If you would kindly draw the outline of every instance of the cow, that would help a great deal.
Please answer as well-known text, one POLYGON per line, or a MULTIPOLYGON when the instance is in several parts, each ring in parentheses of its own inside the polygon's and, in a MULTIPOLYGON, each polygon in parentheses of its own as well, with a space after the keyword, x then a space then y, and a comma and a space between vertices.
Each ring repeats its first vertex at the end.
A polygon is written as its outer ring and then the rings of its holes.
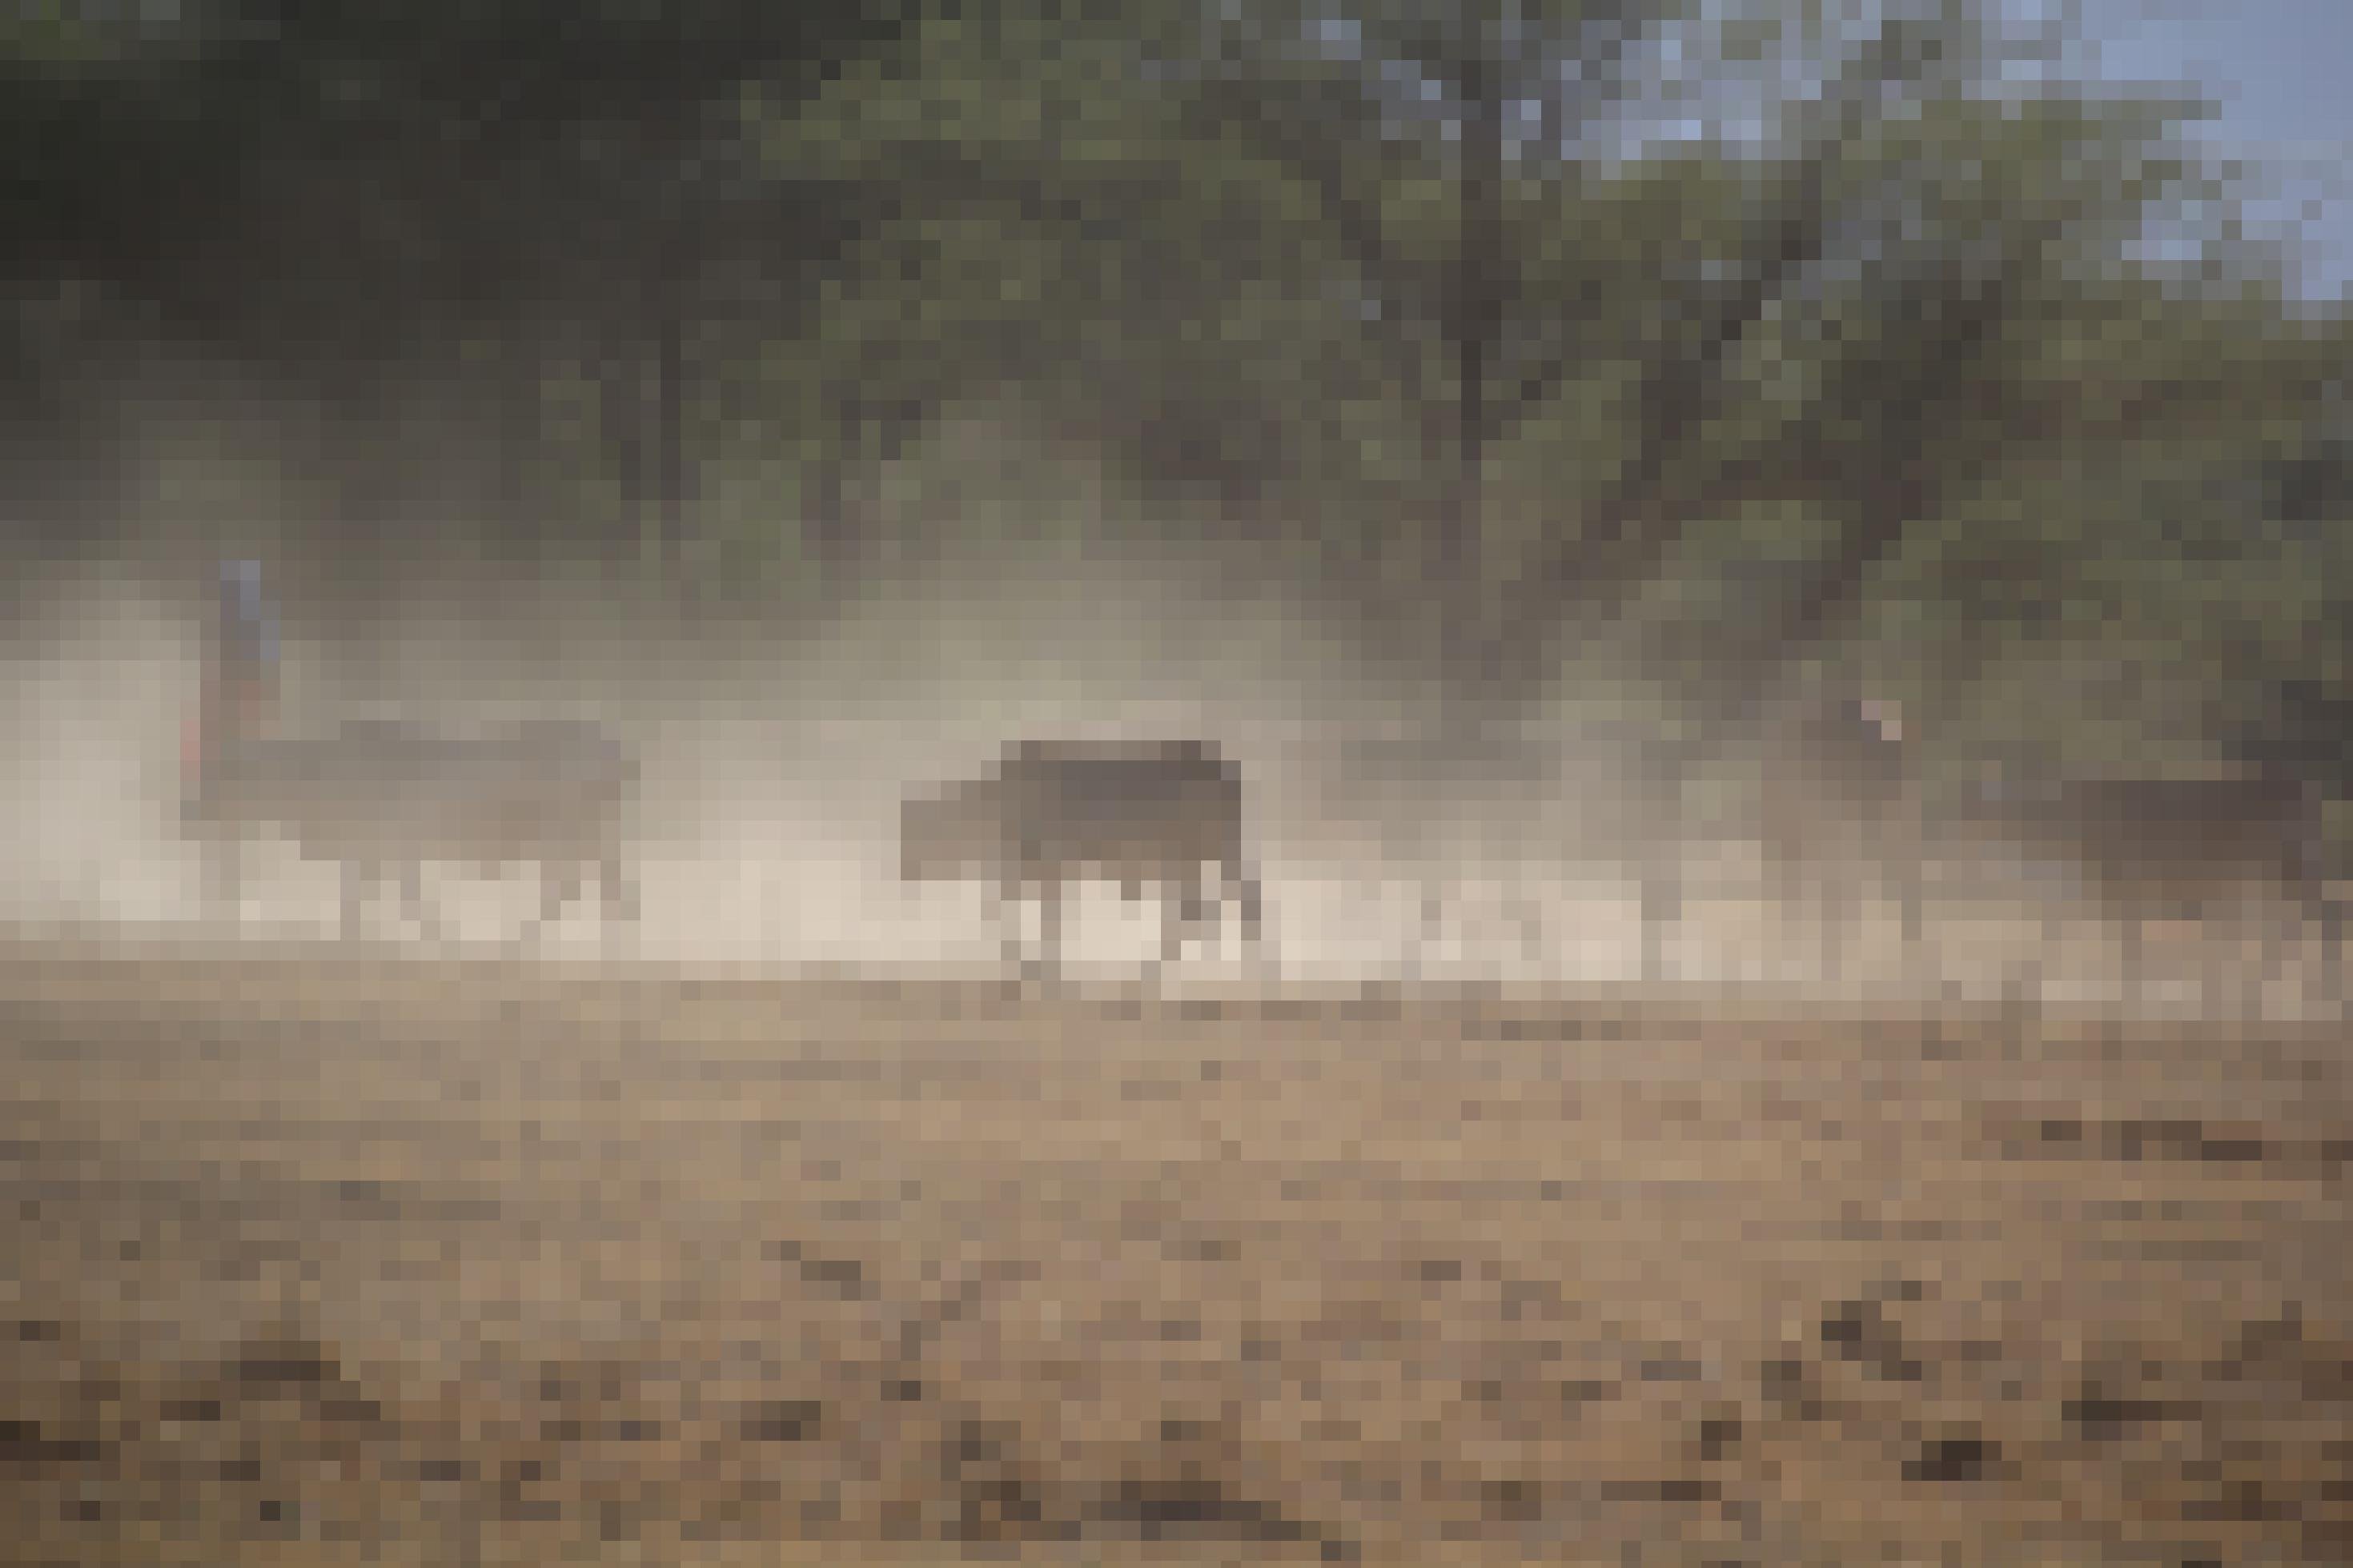
MULTIPOLYGON (((2341 944, 2342 911, 2329 887, 2318 790, 2293 773, 2267 770, 2223 777, 2073 776, 2028 784, 1994 777, 1982 782, 1960 816, 1978 841, 2033 870, 2055 871, 2102 916, 2116 924, 2126 996, 2140 999, 2147 981, 2144 926, 2149 919, 2205 920, 2223 906, 2300 914, 2321 932, 2332 992, 2341 944)), ((2042 921, 2046 949, 2058 931, 2060 910, 2052 905, 2042 921)))
POLYGON ((541 880, 541 908, 529 931, 555 918, 595 875, 606 921, 635 921, 638 896, 624 863, 622 841, 640 773, 635 751, 591 721, 546 717, 454 728, 406 718, 358 718, 307 732, 230 734, 194 751, 182 800, 182 829, 206 848, 209 896, 216 910, 239 905, 245 847, 259 837, 281 837, 305 858, 339 864, 343 879, 342 931, 354 933, 366 893, 397 871, 406 907, 427 936, 440 932, 423 899, 423 868, 432 862, 488 871, 529 864, 541 880))
POLYGON ((1161 963, 1179 956, 1186 936, 1208 918, 1208 871, 1219 875, 1219 904, 1238 903, 1245 939, 1254 947, 1261 942, 1262 895, 1247 854, 1242 781, 1237 768, 1212 745, 1196 740, 1124 744, 1029 740, 1007 748, 998 765, 983 775, 912 794, 902 804, 901 874, 904 883, 974 879, 987 885, 1000 913, 1009 913, 1003 949, 1008 963, 1020 958, 1018 901, 1034 896, 1041 906, 1041 944, 1049 963, 1060 965, 1063 900, 1070 885, 1091 879, 1113 882, 1131 902, 1151 883, 1163 894, 1161 963))
POLYGON ((1774 739, 1759 793, 1759 839, 1767 899, 1787 917, 1812 918, 1824 970, 1833 979, 1842 971, 1846 936, 1858 920, 1863 898, 1874 889, 1899 905, 1906 952, 1916 953, 1922 942, 1924 837, 1920 794, 1907 749, 1902 710, 1891 700, 1860 695, 1809 702, 1774 739))
POLYGON ((240 911, 246 847, 264 836, 288 840, 304 858, 335 862, 343 871, 343 933, 354 933, 366 895, 397 873, 406 910, 428 936, 439 931, 423 899, 423 867, 438 861, 488 870, 529 864, 538 871, 543 897, 534 931, 581 893, 593 870, 607 921, 636 919, 636 891, 621 861, 625 819, 635 799, 640 765, 634 751, 595 722, 548 716, 453 728, 413 718, 354 717, 305 730, 289 730, 280 714, 278 625, 256 562, 225 563, 196 714, 184 733, 180 827, 205 852, 207 898, 216 913, 240 911))

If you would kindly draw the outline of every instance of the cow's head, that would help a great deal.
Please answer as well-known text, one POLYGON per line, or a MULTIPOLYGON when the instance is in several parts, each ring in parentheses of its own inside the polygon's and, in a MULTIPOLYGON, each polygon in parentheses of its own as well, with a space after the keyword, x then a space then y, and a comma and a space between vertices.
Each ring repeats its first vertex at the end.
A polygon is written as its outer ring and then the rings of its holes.
POLYGON ((906 882, 956 879, 989 860, 1002 847, 1001 784, 992 778, 953 784, 934 792, 908 796, 902 805, 901 824, 901 877, 906 882))

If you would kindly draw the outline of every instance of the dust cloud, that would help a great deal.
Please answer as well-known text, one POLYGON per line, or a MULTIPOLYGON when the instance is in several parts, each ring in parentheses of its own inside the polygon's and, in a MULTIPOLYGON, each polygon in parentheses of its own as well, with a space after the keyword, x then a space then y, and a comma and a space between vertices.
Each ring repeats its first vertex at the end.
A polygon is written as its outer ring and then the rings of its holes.
MULTIPOLYGON (((1452 867, 1471 904, 1494 901, 1551 855, 1529 838, 1544 811, 1510 824, 1502 795, 1449 804, 1366 756, 1360 742, 1400 728, 1401 709, 1356 675, 1341 638, 1167 565, 1138 569, 1060 561, 1045 589, 1009 568, 985 581, 967 562, 907 581, 841 616, 820 636, 779 635, 768 645, 627 619, 608 605, 510 603, 497 619, 411 605, 383 626, 322 626, 286 603, 284 716, 294 729, 353 713, 414 712, 448 721, 534 711, 595 715, 638 745, 646 763, 637 838, 645 909, 635 948, 649 955, 797 963, 995 962, 998 937, 976 890, 901 888, 895 870, 897 805, 907 790, 987 767, 1009 741, 1036 733, 1109 739, 1204 735, 1236 757, 1249 782, 1260 856, 1286 968, 1377 969, 1418 938, 1421 887, 1452 867)), ((202 594, 173 599, 127 573, 58 583, 10 650, 0 710, 8 732, 0 848, 10 869, 0 916, 14 923, 164 931, 198 921, 196 860, 175 827, 180 738, 198 689, 202 594)), ((332 870, 264 853, 248 892, 246 930, 278 936, 330 933, 335 910, 332 870)), ((1073 962, 1119 967, 1156 944, 1155 910, 1087 889, 1071 927, 1073 962)), ((529 909, 533 889, 451 869, 437 889, 459 942, 492 941, 529 909)), ((596 951, 595 916, 583 910, 552 935, 554 951, 596 951)), ((1449 930, 1436 945, 1459 956, 1481 939, 1449 930)), ((1230 938, 1204 964, 1241 957, 1230 938)), ((380 930, 402 928, 388 899, 380 930)))
MULTIPOLYGON (((896 872, 897 805, 908 790, 979 771, 1020 736, 1211 739, 1244 770, 1267 901, 1272 975, 1289 986, 1345 991, 1367 983, 1478 981, 1539 988, 1643 982, 1644 888, 1672 885, 1654 980, 1699 988, 1758 984, 1841 994, 1968 999, 2014 992, 2029 958, 2049 999, 2092 1000, 2106 984, 2106 932, 2073 921, 2058 966, 2020 914, 1932 910, 1935 974, 1907 964, 1893 905, 1870 899, 1835 974, 1802 921, 1766 908, 1737 779, 1684 781, 1675 798, 1638 763, 1662 718, 1623 689, 1565 695, 1528 734, 1510 776, 1443 769, 1413 749, 1431 705, 1380 688, 1361 647, 1282 605, 1181 563, 1110 562, 1095 557, 939 561, 835 616, 822 629, 707 632, 557 582, 504 594, 494 615, 452 584, 448 605, 407 604, 376 623, 327 623, 286 595, 285 715, 295 728, 356 712, 409 712, 448 721, 550 711, 598 717, 640 750, 645 773, 634 837, 643 913, 635 931, 606 933, 586 900, 537 941, 545 956, 996 971, 1000 932, 976 887, 902 887, 896 872)), ((203 601, 122 573, 60 579, 8 645, 0 720, 11 740, 0 768, 0 922, 126 938, 222 937, 204 924, 195 857, 175 824, 180 736, 196 694, 203 601)), ((335 873, 265 846, 251 878, 239 936, 311 942, 334 937, 335 873)), ((1065 928, 1075 977, 1134 975, 1157 948, 1157 902, 1088 887, 1065 928)), ((459 947, 500 951, 536 907, 532 882, 439 867, 431 894, 459 947)), ((1173 987, 1262 984, 1271 973, 1230 923, 1164 978, 1173 987)), ((425 948, 389 892, 371 912, 370 942, 425 948)), ((2300 970, 2274 973, 2266 1005, 2295 1007, 2300 970)))

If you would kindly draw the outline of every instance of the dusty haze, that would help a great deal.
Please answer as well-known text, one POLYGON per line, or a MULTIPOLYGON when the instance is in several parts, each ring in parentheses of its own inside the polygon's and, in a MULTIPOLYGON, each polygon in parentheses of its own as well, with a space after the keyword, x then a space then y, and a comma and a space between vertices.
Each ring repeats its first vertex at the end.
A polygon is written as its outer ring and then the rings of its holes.
MULTIPOLYGON (((1416 744, 1431 706, 1380 684, 1340 634, 1183 563, 1079 558, 1041 548, 1031 560, 944 559, 834 615, 817 631, 692 631, 617 607, 588 578, 495 586, 458 581, 365 616, 329 620, 283 585, 285 712, 297 726, 354 712, 596 714, 643 748, 641 955, 793 964, 992 966, 998 939, 977 889, 902 889, 895 871, 896 807, 906 790, 982 769, 1020 736, 1208 737, 1245 770, 1280 979, 1312 985, 1420 979, 1580 984, 1630 983, 1640 975, 1638 872, 1673 862, 1689 889, 1665 951, 1672 981, 1873 994, 1992 994, 2010 983, 2039 941, 1983 905, 1933 914, 1934 979, 1901 976, 1892 910, 1871 902, 1853 957, 1832 985, 1808 939, 1763 908, 1740 772, 1689 782, 1677 813, 1638 760, 1668 721, 1632 686, 1567 690, 1526 736, 1510 776, 1432 766, 1416 744), (1424 931, 1423 888, 1439 889, 1443 919, 1424 931)), ((153 937, 198 931, 195 865, 173 820, 181 727, 194 706, 206 577, 184 585, 131 569, 56 574, 10 642, 0 720, 11 740, 0 784, 1 919, 153 937)), ((310 940, 333 931, 332 869, 267 854, 249 890, 246 935, 310 940)), ((1154 906, 1089 888, 1069 929, 1079 973, 1131 975, 1155 946, 1154 906)), ((450 872, 441 884, 459 942, 491 945, 531 908, 531 888, 450 872)), ((2048 995, 2087 1000, 2113 983, 2101 931, 2073 921, 2048 995)), ((1214 985, 1264 980, 1230 931, 1170 983, 1214 985)), ((598 952, 593 914, 578 910, 550 937, 552 954, 598 952)), ((2282 972, 2265 1005, 2300 1006, 2301 974, 2282 972)))

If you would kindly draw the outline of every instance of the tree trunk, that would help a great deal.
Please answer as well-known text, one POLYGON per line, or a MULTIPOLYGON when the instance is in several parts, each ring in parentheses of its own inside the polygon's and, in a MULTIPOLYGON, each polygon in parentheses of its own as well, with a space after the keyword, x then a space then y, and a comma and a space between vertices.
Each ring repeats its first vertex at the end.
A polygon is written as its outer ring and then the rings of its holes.
POLYGON ((845 509, 845 465, 839 451, 839 437, 828 440, 827 448, 811 462, 802 479, 803 530, 809 550, 828 595, 846 582, 856 567, 860 543, 845 509))
POLYGON ((603 351, 605 373, 599 418, 619 497, 621 536, 633 546, 641 545, 647 508, 647 469, 644 374, 638 333, 628 332, 617 342, 609 341, 603 351))
POLYGON ((516 321, 500 328, 494 393, 495 449, 491 456, 491 502, 494 514, 488 524, 491 535, 511 542, 510 554, 528 563, 539 560, 547 545, 533 482, 541 437, 541 371, 535 339, 527 324, 516 321))
POLYGON ((1452 475, 1438 542, 1433 584, 1440 595, 1441 661, 1450 678, 1482 699, 1496 673, 1494 631, 1488 611, 1483 465, 1495 421, 1487 388, 1504 309, 1498 269, 1502 253, 1504 110, 1502 71, 1493 53, 1497 40, 1483 35, 1474 39, 1461 73, 1462 159, 1454 296, 1451 310, 1458 399, 1452 475))
POLYGON ((658 279, 654 351, 653 432, 657 545, 661 569, 675 584, 685 583, 689 538, 690 485, 685 435, 686 377, 685 327, 680 285, 675 279, 658 279))

